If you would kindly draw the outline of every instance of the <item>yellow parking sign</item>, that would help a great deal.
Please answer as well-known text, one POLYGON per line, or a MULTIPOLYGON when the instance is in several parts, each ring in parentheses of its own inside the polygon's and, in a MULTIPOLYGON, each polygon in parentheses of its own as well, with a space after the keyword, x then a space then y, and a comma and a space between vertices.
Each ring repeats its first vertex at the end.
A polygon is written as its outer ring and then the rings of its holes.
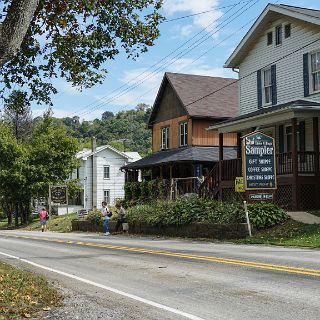
POLYGON ((235 192, 245 192, 244 185, 244 178, 242 177, 236 177, 235 182, 235 192))

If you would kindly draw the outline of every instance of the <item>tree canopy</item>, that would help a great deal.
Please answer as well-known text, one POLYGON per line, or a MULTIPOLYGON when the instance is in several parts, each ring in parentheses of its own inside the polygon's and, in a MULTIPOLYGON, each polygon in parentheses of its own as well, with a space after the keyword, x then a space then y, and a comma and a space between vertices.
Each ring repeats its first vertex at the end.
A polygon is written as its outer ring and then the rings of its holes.
POLYGON ((101 145, 108 144, 116 148, 121 151, 134 151, 138 152, 142 155, 148 155, 151 151, 151 131, 147 127, 147 123, 150 115, 151 109, 148 105, 140 104, 134 109, 118 112, 117 114, 107 111, 102 114, 101 119, 95 119, 91 121, 81 121, 78 116, 55 119, 57 123, 66 127, 68 134, 78 139, 79 142, 82 142, 83 147, 90 147, 90 138, 94 135, 97 139, 97 143, 101 145))
POLYGON ((136 58, 154 44, 155 39, 159 36, 158 24, 164 19, 159 12, 162 4, 162 0, 60 0, 4 0, 2 18, 0 28, 0 72, 3 79, 3 85, 0 95, 4 96, 11 90, 13 83, 21 87, 27 94, 28 101, 51 103, 50 95, 57 92, 52 83, 52 78, 61 77, 80 89, 90 87, 97 83, 101 82, 107 73, 106 62, 115 59, 121 50, 125 52, 128 58, 136 58))

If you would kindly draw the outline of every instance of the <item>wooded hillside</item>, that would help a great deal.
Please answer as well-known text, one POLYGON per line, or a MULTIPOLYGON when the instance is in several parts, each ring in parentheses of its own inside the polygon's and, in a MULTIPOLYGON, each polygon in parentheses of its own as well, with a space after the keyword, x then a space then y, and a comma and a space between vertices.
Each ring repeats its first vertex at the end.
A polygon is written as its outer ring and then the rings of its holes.
POLYGON ((137 151, 143 156, 151 152, 151 130, 147 128, 147 124, 151 110, 150 107, 144 104, 139 104, 135 109, 124 111, 114 114, 111 112, 107 111, 103 113, 101 119, 96 119, 92 121, 81 121, 77 116, 58 119, 55 120, 61 124, 66 126, 68 133, 79 140, 83 147, 90 147, 91 137, 96 137, 98 145, 103 145, 108 144, 116 148, 121 151, 137 151))

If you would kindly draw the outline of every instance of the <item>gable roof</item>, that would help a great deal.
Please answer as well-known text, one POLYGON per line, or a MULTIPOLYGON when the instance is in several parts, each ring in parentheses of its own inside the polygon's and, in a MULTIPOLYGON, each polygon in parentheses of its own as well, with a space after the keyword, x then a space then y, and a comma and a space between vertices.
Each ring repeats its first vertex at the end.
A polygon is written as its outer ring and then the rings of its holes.
POLYGON ((120 151, 114 148, 109 145, 105 145, 103 146, 97 147, 95 151, 94 152, 90 149, 84 149, 81 151, 77 153, 76 157, 79 159, 84 159, 89 157, 95 154, 99 153, 104 150, 107 149, 111 150, 121 156, 128 159, 132 157, 130 155, 120 151))
POLYGON ((164 76, 153 107, 149 120, 149 125, 152 124, 158 111, 166 85, 170 85, 178 98, 186 112, 190 117, 199 118, 224 119, 236 116, 238 112, 238 84, 236 83, 236 79, 228 78, 204 76, 187 74, 173 73, 166 72, 164 76), (209 94, 217 90, 215 94, 209 94))
POLYGON ((235 49, 224 65, 224 67, 231 68, 238 68, 242 60, 255 43, 257 35, 264 33, 267 28, 268 30, 270 21, 277 19, 282 16, 286 16, 300 20, 305 21, 312 24, 320 26, 320 10, 311 9, 291 6, 282 4, 277 5, 273 4, 268 4, 249 30, 235 49))

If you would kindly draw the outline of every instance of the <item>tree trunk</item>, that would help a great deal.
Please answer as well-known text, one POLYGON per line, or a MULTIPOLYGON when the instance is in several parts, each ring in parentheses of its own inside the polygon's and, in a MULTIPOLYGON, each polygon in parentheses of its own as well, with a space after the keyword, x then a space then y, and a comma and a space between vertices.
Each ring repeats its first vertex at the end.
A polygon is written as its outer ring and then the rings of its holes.
POLYGON ((20 48, 28 29, 38 5, 39 0, 12 0, 8 10, 6 18, 0 26, 0 67, 7 62, 11 58, 16 55, 20 48))
POLYGON ((17 228, 19 224, 19 218, 18 220, 19 212, 19 208, 17 203, 15 206, 15 227, 17 228))

